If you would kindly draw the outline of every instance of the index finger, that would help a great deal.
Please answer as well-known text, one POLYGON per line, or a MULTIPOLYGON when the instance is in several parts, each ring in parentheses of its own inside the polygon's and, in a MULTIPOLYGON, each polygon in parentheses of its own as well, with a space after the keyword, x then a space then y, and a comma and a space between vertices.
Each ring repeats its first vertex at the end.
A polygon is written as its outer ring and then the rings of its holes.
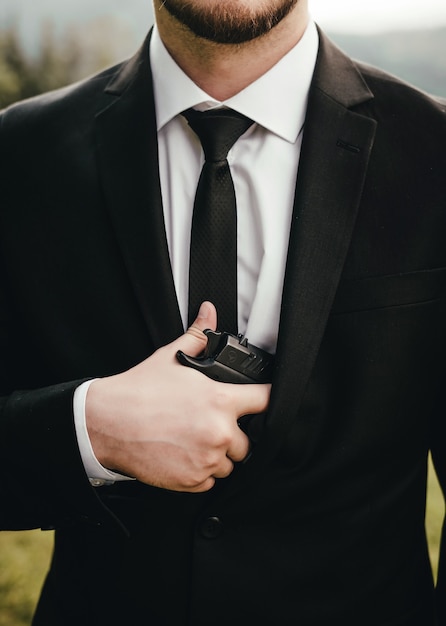
POLYGON ((254 383, 252 384, 236 384, 232 385, 238 389, 234 390, 237 419, 242 416, 248 414, 264 413, 268 408, 271 390, 271 384, 258 384, 254 383))

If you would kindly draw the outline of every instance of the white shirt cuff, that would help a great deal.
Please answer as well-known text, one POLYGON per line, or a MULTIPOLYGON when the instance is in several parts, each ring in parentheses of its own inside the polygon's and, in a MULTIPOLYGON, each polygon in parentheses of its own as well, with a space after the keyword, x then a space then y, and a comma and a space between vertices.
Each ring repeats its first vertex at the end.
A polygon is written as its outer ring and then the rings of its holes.
POLYGON ((92 486, 99 487, 112 484, 118 481, 128 481, 134 479, 109 470, 103 467, 99 462, 94 453, 88 433, 86 423, 85 404, 88 390, 93 380, 89 380, 78 387, 75 391, 73 401, 74 423, 79 448, 84 468, 92 486))

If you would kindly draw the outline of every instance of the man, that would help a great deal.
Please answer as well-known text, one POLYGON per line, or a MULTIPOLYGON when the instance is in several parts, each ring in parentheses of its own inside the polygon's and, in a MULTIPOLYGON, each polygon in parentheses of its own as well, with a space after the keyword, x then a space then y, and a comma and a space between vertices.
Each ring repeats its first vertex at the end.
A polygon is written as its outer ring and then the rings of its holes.
POLYGON ((9 109, 1 117, 1 375, 3 396, 0 426, 1 528, 57 528, 54 557, 33 624, 37 625, 112 624, 222 625, 261 624, 412 626, 445 624, 445 579, 441 568, 435 600, 424 530, 427 451, 431 447, 442 484, 446 481, 446 432, 442 386, 444 376, 446 232, 446 106, 391 77, 347 59, 310 21, 306 0, 155 1, 155 31, 133 59, 80 84, 9 109), (238 227, 238 329, 253 343, 276 354, 272 384, 234 385, 215 381, 177 362, 177 350, 197 357, 206 345, 205 329, 216 329, 219 311, 205 301, 188 332, 189 246, 195 192, 204 158, 199 139, 186 119, 188 111, 222 107, 254 120, 227 156, 236 192, 238 227), (243 415, 255 415, 247 426, 239 420, 243 415))

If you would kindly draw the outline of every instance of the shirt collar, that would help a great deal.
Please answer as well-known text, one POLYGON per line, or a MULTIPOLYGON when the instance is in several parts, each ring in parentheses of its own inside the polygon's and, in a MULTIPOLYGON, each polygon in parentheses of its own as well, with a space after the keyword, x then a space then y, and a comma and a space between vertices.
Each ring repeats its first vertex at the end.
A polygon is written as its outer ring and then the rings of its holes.
POLYGON ((308 95, 316 61, 319 41, 315 23, 311 20, 302 38, 283 58, 266 73, 239 93, 223 102, 216 101, 196 85, 181 69, 170 56, 163 44, 155 24, 150 45, 150 55, 153 79, 158 132, 177 115, 190 107, 209 108, 224 105, 243 114, 275 134, 292 143, 296 141, 305 120, 308 95))

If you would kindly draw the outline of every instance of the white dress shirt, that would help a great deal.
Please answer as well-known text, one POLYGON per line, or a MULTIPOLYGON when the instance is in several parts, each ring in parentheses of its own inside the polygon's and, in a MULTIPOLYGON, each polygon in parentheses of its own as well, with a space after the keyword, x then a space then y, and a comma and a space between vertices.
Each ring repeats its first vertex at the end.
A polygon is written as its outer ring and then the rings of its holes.
MULTIPOLYGON (((150 52, 157 122, 160 178, 167 238, 177 296, 184 327, 187 323, 190 232, 195 193, 204 158, 200 142, 180 112, 192 107, 202 110, 224 106, 243 114, 255 122, 230 150, 227 158, 233 179, 237 204, 238 295, 238 328, 251 342, 271 352, 276 349, 283 283, 303 130, 309 91, 318 52, 318 34, 314 23, 310 21, 305 33, 296 46, 265 74, 236 95, 223 102, 216 101, 197 86, 180 68, 168 53, 155 26, 150 43, 150 52)), ((89 382, 76 389, 74 404, 76 431, 85 469, 93 485, 97 486, 124 478, 103 468, 95 457, 87 434, 84 405, 89 382)))

